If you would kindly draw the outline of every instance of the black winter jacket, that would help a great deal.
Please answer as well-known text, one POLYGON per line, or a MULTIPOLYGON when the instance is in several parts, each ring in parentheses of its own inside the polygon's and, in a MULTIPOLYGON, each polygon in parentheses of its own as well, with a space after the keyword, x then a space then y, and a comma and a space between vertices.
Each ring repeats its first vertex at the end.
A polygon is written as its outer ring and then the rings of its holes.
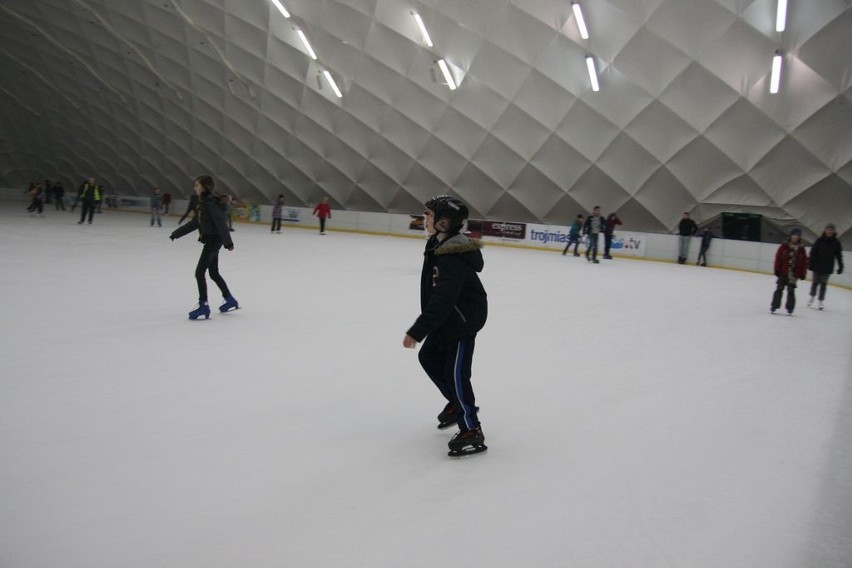
POLYGON ((478 275, 485 266, 481 251, 482 244, 463 235, 455 235, 440 243, 435 235, 428 240, 425 248, 423 269, 421 275, 421 314, 407 334, 419 342, 428 336, 442 342, 452 342, 475 335, 485 324, 487 317, 487 295, 478 275))
POLYGON ((200 235, 198 240, 204 243, 210 242, 212 238, 220 239, 225 248, 232 249, 233 243, 225 216, 223 203, 217 195, 205 194, 200 197, 197 213, 192 219, 174 231, 169 238, 176 239, 188 234, 197 229, 200 235))
MULTIPOLYGON (((583 227, 583 234, 586 235, 592 234, 592 228, 593 216, 589 216, 586 220, 583 227)), ((600 225, 600 230, 599 234, 604 234, 608 231, 608 227, 606 219, 602 217, 599 217, 600 225)))
POLYGON ((678 232, 680 236, 692 236, 696 233, 698 229, 697 225, 694 220, 690 219, 681 219, 678 226, 678 232))
POLYGON ((834 271, 835 258, 838 266, 838 274, 843 272, 842 247, 840 241, 835 237, 828 237, 822 234, 814 243, 810 251, 808 268, 816 274, 832 274, 834 271))

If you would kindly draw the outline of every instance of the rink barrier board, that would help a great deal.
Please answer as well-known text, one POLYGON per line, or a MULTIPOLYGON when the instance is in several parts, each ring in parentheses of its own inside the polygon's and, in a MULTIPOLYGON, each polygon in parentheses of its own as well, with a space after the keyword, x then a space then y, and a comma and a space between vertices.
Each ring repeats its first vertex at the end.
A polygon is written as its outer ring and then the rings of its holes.
MULTIPOLYGON (((771 275, 777 244, 736 241, 715 238, 712 242, 709 253, 710 260, 709 267, 743 272, 771 275)), ((408 230, 412 215, 338 210, 333 211, 326 230, 330 232, 423 239, 422 231, 408 230)), ((614 250, 612 256, 619 259, 638 260, 675 264, 678 242, 675 234, 638 233, 624 230, 616 233, 617 238, 641 240, 643 244, 640 254, 624 254, 614 250)), ((520 240, 484 236, 481 240, 489 246, 548 252, 560 252, 565 248, 562 242, 553 242, 546 246, 537 243, 530 238, 530 231, 544 229, 552 233, 568 233, 569 227, 532 223, 523 223, 527 228, 526 239, 520 240)), ((313 208, 285 207, 285 212, 298 212, 298 219, 283 219, 282 228, 318 231, 318 221, 312 214, 313 208)), ((268 226, 271 222, 272 205, 261 205, 259 220, 233 219, 239 223, 268 226)), ((852 274, 846 272, 842 275, 832 275, 830 286, 852 290, 852 274)), ((29 199, 20 190, 0 190, 0 200, 25 202, 29 199)), ((181 217, 186 210, 188 200, 173 200, 167 217, 181 217)), ((693 267, 701 241, 696 237, 690 247, 690 263, 693 267)), ((119 207, 108 210, 151 214, 147 207, 127 208, 119 207)), ((845 263, 852 262, 852 252, 844 249, 845 263)), ((601 238, 598 252, 602 255, 603 243, 601 238)), ((138 196, 127 198, 139 201, 143 199, 138 196)), ((70 201, 66 195, 66 204, 70 201)))

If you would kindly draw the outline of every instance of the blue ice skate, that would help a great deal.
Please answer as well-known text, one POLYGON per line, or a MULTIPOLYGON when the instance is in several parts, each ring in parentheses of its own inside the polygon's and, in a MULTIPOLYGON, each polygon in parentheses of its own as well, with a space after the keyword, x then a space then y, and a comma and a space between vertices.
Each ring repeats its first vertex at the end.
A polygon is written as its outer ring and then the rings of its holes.
POLYGON ((231 295, 224 298, 224 303, 219 307, 219 311, 223 313, 227 312, 233 309, 239 309, 239 305, 237 300, 231 295))
POLYGON ((206 301, 201 301, 196 308, 189 312, 189 320, 197 320, 198 318, 203 316, 205 319, 209 319, 210 315, 210 309, 206 301))

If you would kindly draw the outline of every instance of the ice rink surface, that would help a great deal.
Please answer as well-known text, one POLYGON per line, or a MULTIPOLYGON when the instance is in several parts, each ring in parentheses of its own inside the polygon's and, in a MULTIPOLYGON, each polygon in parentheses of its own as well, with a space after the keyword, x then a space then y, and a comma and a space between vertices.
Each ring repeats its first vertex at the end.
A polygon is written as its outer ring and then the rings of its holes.
MULTIPOLYGON (((173 243, 166 238, 177 218, 166 219, 167 228, 150 228, 146 215, 108 212, 81 227, 71 212, 33 218, 7 203, 0 211, 0 293, 3 297, 0 400, 0 566, 11 568, 320 567, 849 568, 852 556, 852 292, 831 287, 823 313, 805 307, 807 292, 801 288, 795 317, 768 315, 774 277, 733 271, 616 259, 598 265, 553 253, 486 247, 483 281, 490 296, 490 320, 477 341, 473 377, 489 452, 459 461, 445 456, 450 432, 434 428, 443 400, 418 366, 415 353, 400 347, 404 332, 417 315, 422 241, 292 229, 271 236, 267 227, 236 225, 234 252, 222 251, 220 269, 244 309, 195 323, 185 317, 197 298, 193 272, 200 246, 191 235, 173 243)), ((211 282, 211 303, 220 296, 211 282)))

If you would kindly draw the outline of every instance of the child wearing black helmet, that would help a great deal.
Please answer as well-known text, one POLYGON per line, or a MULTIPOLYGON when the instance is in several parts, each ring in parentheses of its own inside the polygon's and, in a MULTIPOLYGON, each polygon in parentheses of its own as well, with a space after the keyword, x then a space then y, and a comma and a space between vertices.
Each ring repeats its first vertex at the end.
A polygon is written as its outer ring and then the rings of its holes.
POLYGON ((421 275, 421 314, 406 334, 403 343, 405 348, 414 348, 417 343, 425 340, 419 354, 419 361, 425 371, 448 402, 438 417, 440 430, 457 424, 460 430, 449 443, 449 455, 455 457, 478 453, 486 450, 471 382, 472 359, 477 332, 482 329, 487 318, 487 295, 478 276, 484 266, 480 243, 460 233, 468 217, 468 208, 459 200, 450 196, 439 196, 427 201, 424 221, 429 238, 425 247, 423 268, 421 275))

